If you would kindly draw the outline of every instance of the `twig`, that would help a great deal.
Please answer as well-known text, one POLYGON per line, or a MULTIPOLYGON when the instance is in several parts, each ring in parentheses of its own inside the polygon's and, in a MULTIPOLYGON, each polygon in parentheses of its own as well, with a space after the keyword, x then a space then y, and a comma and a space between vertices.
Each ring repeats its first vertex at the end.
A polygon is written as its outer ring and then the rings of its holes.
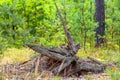
POLYGON ((40 56, 39 58, 38 56, 37 61, 35 65, 35 73, 37 76, 39 68, 40 56))
POLYGON ((58 75, 59 73, 60 72, 62 68, 64 63, 65 63, 65 60, 63 60, 58 70, 58 75))
POLYGON ((55 74, 60 72, 66 68, 68 66, 74 61, 75 61, 75 57, 71 58, 66 58, 66 59, 63 65, 62 64, 62 68, 61 65, 56 67, 57 68, 55 68, 51 71, 55 74), (61 66, 61 70, 60 68, 61 66), (60 69, 60 70, 59 71, 59 69, 60 69))

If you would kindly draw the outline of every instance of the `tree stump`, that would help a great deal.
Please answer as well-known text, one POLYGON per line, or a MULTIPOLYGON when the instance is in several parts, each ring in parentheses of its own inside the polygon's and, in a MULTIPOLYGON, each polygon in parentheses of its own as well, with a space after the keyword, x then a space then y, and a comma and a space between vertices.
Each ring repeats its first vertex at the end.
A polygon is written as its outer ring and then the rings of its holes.
POLYGON ((65 21, 64 21, 60 12, 56 4, 55 2, 55 4, 56 8, 60 19, 63 25, 63 29, 64 29, 67 40, 67 44, 69 45, 64 46, 66 45, 61 45, 58 47, 51 47, 43 46, 36 44, 28 44, 27 46, 31 49, 32 49, 37 52, 44 56, 47 56, 49 59, 49 63, 50 61, 49 65, 50 71, 51 71, 55 74, 65 74, 65 76, 76 75, 76 74, 79 75, 86 72, 92 72, 96 73, 103 72, 105 68, 104 64, 101 64, 103 63, 93 58, 89 57, 88 56, 88 60, 86 60, 79 58, 75 55, 78 51, 80 49, 80 45, 79 43, 75 44, 74 44, 71 36, 70 33, 67 28, 66 25, 65 21))
MULTIPOLYGON (((44 56, 46 56, 50 59, 48 60, 53 62, 51 63, 54 63, 59 62, 53 67, 52 67, 51 71, 55 74, 59 74, 65 70, 66 69, 70 72, 66 72, 69 73, 65 75, 73 75, 77 73, 80 73, 81 71, 84 72, 92 72, 96 73, 103 72, 105 68, 104 64, 101 62, 93 58, 89 57, 88 56, 88 60, 86 60, 76 57, 78 56, 72 55, 68 55, 68 53, 72 52, 68 50, 70 49, 67 48, 67 46, 57 47, 49 47, 41 46, 37 44, 28 44, 27 46, 37 52, 44 56), (68 69, 68 67, 70 67, 71 65, 71 70, 68 69)), ((79 48, 77 47, 75 47, 75 48, 77 52, 79 48)), ((48 65, 51 67, 52 65, 53 64, 48 65)))

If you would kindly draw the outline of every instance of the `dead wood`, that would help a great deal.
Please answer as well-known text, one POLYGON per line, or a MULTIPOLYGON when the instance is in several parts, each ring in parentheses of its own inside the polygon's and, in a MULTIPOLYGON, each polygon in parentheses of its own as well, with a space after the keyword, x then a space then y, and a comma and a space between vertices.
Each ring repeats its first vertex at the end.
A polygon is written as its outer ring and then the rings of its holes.
POLYGON ((87 62, 82 62, 81 64, 77 64, 79 65, 78 69, 80 70, 91 71, 96 73, 101 72, 104 70, 104 67, 100 65, 96 64, 92 64, 87 62))
POLYGON ((67 51, 69 54, 69 50, 66 45, 66 47, 63 47, 62 49, 60 48, 58 47, 59 48, 55 47, 46 47, 38 45, 33 44, 29 44, 28 47, 39 53, 41 53, 41 54, 50 58, 50 64, 51 62, 52 60, 54 64, 55 62, 56 64, 55 65, 49 64, 52 65, 49 67, 53 69, 49 69, 55 74, 58 74, 68 67, 69 66, 74 66, 76 67, 72 67, 72 72, 71 72, 67 75, 73 75, 71 74, 77 73, 81 71, 92 72, 98 73, 99 72, 104 72, 102 71, 106 68, 105 67, 102 62, 99 61, 93 58, 89 57, 87 58, 90 60, 86 61, 88 60, 82 60, 81 58, 81 61, 78 60, 79 58, 75 56, 67 56, 67 52, 66 54, 67 51), (60 61, 61 61, 58 65, 58 62, 56 63, 57 62, 56 61, 60 61), (63 49, 64 50, 66 51, 62 51, 62 50, 63 49), (61 49, 61 50, 58 50, 60 49, 61 49))
MULTIPOLYGON (((102 62, 99 61, 93 58, 89 57, 88 56, 89 61, 85 60, 82 60, 82 58, 79 62, 79 58, 74 55, 78 52, 78 51, 80 48, 80 44, 78 43, 79 44, 74 44, 71 36, 69 31, 68 30, 66 26, 66 22, 64 21, 60 11, 58 8, 57 4, 55 3, 56 8, 60 19, 62 23, 65 34, 67 38, 67 45, 61 45, 58 47, 51 47, 43 46, 35 44, 28 44, 27 46, 37 52, 43 55, 43 56, 47 56, 49 58, 48 60, 49 68, 45 70, 51 70, 54 74, 58 74, 62 72, 66 72, 62 74, 68 75, 70 76, 71 75, 76 75, 74 74, 78 73, 82 71, 89 72, 96 72, 94 73, 103 72, 105 68, 105 67, 102 62), (68 68, 69 68, 71 69, 67 69, 68 68), (69 70, 67 71, 65 70, 69 70), (67 72, 67 74, 65 73, 67 72)), ((35 69, 37 70, 35 70, 37 73, 38 69, 38 63, 40 66, 39 61, 35 64, 37 64, 35 69)))
POLYGON ((105 64, 98 60, 89 56, 87 58, 96 63, 100 65, 105 65, 105 64))
POLYGON ((68 66, 74 61, 75 61, 76 58, 74 57, 72 58, 67 58, 64 60, 63 61, 62 65, 60 65, 56 67, 51 71, 56 74, 59 73, 68 66))
MULTIPOLYGON (((60 73, 65 74, 63 75, 69 76, 78 74, 82 72, 92 72, 96 73, 103 72, 106 66, 106 64, 104 67, 104 63, 103 63, 100 61, 91 57, 88 57, 88 59, 84 59, 80 58, 75 55, 78 51, 80 49, 80 45, 79 43, 75 44, 74 44, 71 36, 69 31, 68 30, 66 26, 66 22, 63 19, 59 9, 58 8, 56 2, 55 4, 56 8, 64 29, 66 37, 67 37, 67 41, 68 41, 67 45, 61 45, 57 47, 53 47, 43 46, 36 44, 27 44, 28 47, 36 52, 40 53, 40 55, 36 57, 35 58, 28 61, 22 63, 17 66, 16 65, 14 71, 13 75, 14 74, 18 71, 15 70, 19 70, 22 75, 23 71, 25 71, 29 72, 29 73, 34 71, 36 74, 40 72, 44 71, 44 70, 53 72, 55 74, 59 74, 60 76, 60 73)), ((10 69, 11 69, 14 67, 11 65, 10 69)), ((79 76, 81 75, 77 75, 77 77, 79 76)), ((9 71, 12 72, 12 70, 9 71)))
POLYGON ((28 44, 27 46, 37 52, 42 54, 43 55, 48 56, 50 58, 57 60, 62 60, 66 58, 67 57, 60 55, 62 54, 58 54, 54 52, 49 51, 49 50, 42 46, 35 44, 28 44))
POLYGON ((68 45, 70 52, 71 50, 71 55, 75 55, 76 54, 76 50, 72 39, 71 35, 66 26, 66 22, 64 20, 58 7, 56 3, 55 4, 56 8, 60 19, 62 23, 65 34, 67 38, 68 45))
POLYGON ((37 59, 35 66, 35 75, 38 74, 39 67, 40 59, 40 55, 37 59))

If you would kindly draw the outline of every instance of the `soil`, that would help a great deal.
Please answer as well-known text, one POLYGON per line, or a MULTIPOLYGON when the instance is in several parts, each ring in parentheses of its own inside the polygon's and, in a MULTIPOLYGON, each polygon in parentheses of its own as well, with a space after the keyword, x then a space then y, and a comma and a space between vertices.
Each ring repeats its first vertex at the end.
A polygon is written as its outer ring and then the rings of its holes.
MULTIPOLYGON (((54 63, 50 61, 48 57, 44 56, 40 57, 36 57, 28 61, 22 63, 12 64, 1 65, 0 68, 0 80, 8 80, 6 79, 11 80, 11 79, 20 80, 44 80, 42 79, 49 80, 110 80, 110 76, 105 73, 100 73, 96 74, 89 72, 85 73, 83 70, 83 73, 79 75, 75 74, 77 75, 66 76, 65 72, 61 74, 58 74, 57 77, 50 71, 54 65, 55 64, 54 63), (39 66, 38 67, 34 66, 36 65, 39 64, 39 66), (39 62, 38 64, 38 60, 39 58, 39 62), (52 66, 49 65, 53 64, 52 66)), ((55 62, 58 64, 59 64, 59 62, 55 62)), ((70 69, 65 69, 68 70, 70 69)), ((67 74, 67 71, 66 72, 67 74)))

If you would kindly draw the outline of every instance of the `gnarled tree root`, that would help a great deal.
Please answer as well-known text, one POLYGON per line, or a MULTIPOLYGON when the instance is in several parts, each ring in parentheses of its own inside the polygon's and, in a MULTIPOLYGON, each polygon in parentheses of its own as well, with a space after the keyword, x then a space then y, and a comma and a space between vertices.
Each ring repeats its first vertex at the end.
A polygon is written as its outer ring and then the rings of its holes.
MULTIPOLYGON (((53 66, 51 70, 54 74, 59 74, 71 66, 73 66, 70 68, 72 69, 67 71, 69 71, 67 75, 73 75, 81 71, 88 72, 92 72, 96 73, 103 72, 105 68, 105 65, 101 62, 91 57, 88 57, 89 61, 85 60, 87 61, 83 60, 81 61, 77 56, 73 55, 67 55, 68 52, 69 54, 69 49, 67 47, 63 46, 59 48, 60 47, 56 48, 58 47, 47 47, 34 44, 31 44, 27 45, 28 47, 41 54, 48 57, 50 61, 51 60, 54 62, 58 61, 59 63, 55 65, 54 64, 54 68, 53 66)), ((52 65, 53 64, 48 65, 51 67, 52 65)))

